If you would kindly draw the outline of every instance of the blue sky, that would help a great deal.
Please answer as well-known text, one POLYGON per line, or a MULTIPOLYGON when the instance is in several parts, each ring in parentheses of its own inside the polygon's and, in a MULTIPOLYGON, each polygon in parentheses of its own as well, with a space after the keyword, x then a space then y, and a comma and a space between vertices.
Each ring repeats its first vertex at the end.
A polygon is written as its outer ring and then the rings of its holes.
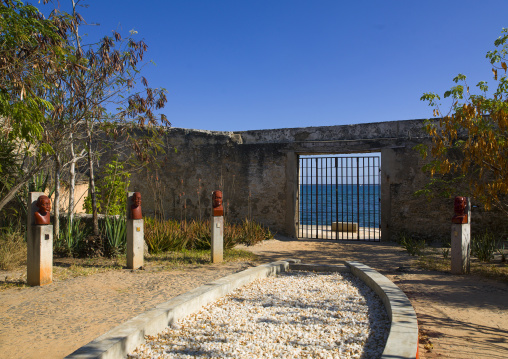
MULTIPOLYGON (((168 102, 164 111, 174 127, 232 131, 294 127, 339 125, 432 117, 432 109, 419 100, 424 92, 436 92, 441 95, 453 85, 452 79, 458 72, 467 75, 471 88, 480 80, 492 81, 491 67, 485 56, 503 27, 507 27, 508 0, 471 1, 467 0, 416 1, 388 0, 381 1, 265 0, 184 0, 147 1, 115 0, 96 1, 89 0, 89 8, 80 10, 85 20, 101 24, 80 29, 92 39, 108 34, 114 29, 126 36, 131 29, 137 30, 136 40, 143 39, 150 46, 145 57, 154 61, 157 66, 148 66, 142 71, 152 87, 165 87, 168 91, 168 102)), ((59 0, 63 9, 69 11, 68 0, 59 0)))

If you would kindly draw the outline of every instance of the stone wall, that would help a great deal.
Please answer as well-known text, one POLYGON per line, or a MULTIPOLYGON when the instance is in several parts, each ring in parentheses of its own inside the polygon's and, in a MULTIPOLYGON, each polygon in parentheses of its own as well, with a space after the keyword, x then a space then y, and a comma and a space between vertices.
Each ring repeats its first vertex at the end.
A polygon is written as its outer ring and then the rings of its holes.
MULTIPOLYGON (((430 142, 423 130, 423 120, 411 120, 341 126, 315 127, 235 132, 216 132, 173 128, 166 131, 167 153, 159 159, 160 168, 151 172, 145 172, 132 176, 130 190, 143 192, 143 213, 168 218, 209 218, 211 208, 211 191, 219 189, 224 192, 225 215, 227 220, 238 221, 249 218, 268 226, 272 231, 291 236, 296 236, 297 217, 298 155, 360 153, 381 152, 382 181, 381 186, 382 240, 389 240, 401 232, 424 238, 449 238, 450 220, 453 213, 453 199, 435 199, 431 201, 413 195, 415 191, 422 188, 429 178, 421 169, 424 163, 415 150, 414 145, 430 142)), ((473 225, 480 229, 488 216, 477 216, 476 222, 473 210, 473 225)))

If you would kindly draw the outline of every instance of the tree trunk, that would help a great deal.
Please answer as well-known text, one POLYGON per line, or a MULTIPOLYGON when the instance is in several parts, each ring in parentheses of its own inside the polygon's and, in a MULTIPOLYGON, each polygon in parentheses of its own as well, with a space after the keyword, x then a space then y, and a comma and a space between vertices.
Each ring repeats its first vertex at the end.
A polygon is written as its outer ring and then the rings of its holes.
POLYGON ((89 173, 90 180, 89 183, 89 191, 91 199, 92 205, 93 223, 93 227, 94 235, 97 236, 99 235, 98 219, 97 206, 95 189, 94 176, 93 168, 92 149, 92 132, 89 126, 87 131, 88 137, 88 151, 89 173))
POLYGON ((68 217, 68 228, 72 228, 74 214, 75 198, 75 186, 76 176, 75 169, 77 158, 74 152, 73 140, 72 132, 70 135, 71 144, 70 142, 71 158, 69 173, 70 177, 69 192, 68 217))
POLYGON ((59 240, 59 233, 60 224, 59 226, 60 213, 59 208, 60 210, 60 188, 61 168, 60 155, 56 154, 55 157, 55 195, 53 207, 54 209, 54 213, 53 234, 54 238, 53 239, 55 243, 59 240))

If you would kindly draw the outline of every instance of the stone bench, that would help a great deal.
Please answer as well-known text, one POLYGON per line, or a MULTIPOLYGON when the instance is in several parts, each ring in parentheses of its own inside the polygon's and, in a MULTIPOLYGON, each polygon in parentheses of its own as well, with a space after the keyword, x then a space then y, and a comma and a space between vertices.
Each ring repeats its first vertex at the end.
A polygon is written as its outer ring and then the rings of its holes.
POLYGON ((350 222, 332 222, 332 231, 341 232, 346 232, 357 233, 358 231, 358 223, 350 222))

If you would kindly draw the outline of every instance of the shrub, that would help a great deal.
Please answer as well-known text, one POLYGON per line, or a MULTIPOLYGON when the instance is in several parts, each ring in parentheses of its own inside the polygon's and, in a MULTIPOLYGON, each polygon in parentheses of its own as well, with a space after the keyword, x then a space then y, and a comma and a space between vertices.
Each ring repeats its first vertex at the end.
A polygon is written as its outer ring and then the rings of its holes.
POLYGON ((423 253, 422 252, 425 247, 425 241, 423 240, 416 240, 414 239, 410 236, 402 232, 399 236, 398 241, 397 241, 401 246, 405 248, 409 255, 414 256, 419 256, 423 253))
MULTIPOLYGON (((124 165, 115 159, 112 162, 107 164, 104 173, 104 177, 98 179, 96 185, 96 190, 97 208, 98 212, 108 215, 119 215, 125 213, 126 203, 126 191, 130 182, 129 180, 130 174, 124 170, 124 165)), ((87 214, 88 213, 92 213, 92 204, 91 197, 87 195, 83 206, 87 214)))
POLYGON ((497 249, 497 244, 495 239, 493 235, 487 231, 480 235, 473 236, 471 240, 471 255, 476 256, 480 262, 489 262, 492 260, 497 249))
POLYGON ((64 220, 60 221, 60 236, 59 241, 54 244, 56 253, 57 251, 64 255, 71 256, 76 256, 78 249, 82 246, 82 242, 91 234, 91 229, 87 225, 79 216, 75 216, 71 224, 68 218, 64 220))
MULTIPOLYGON (((209 220, 197 221, 196 220, 179 222, 174 220, 159 221, 153 218, 145 217, 145 240, 148 246, 149 252, 154 254, 168 251, 199 250, 209 250, 211 246, 211 224, 209 220)), ((254 222, 246 220, 239 224, 224 223, 224 250, 232 249, 236 244, 252 245, 268 238, 272 238, 271 232, 266 228, 254 222)))
POLYGON ((101 231, 106 240, 105 241, 105 250, 106 254, 110 257, 115 257, 120 254, 125 252, 126 244, 126 221, 124 216, 106 216, 102 224, 102 229, 101 231))

